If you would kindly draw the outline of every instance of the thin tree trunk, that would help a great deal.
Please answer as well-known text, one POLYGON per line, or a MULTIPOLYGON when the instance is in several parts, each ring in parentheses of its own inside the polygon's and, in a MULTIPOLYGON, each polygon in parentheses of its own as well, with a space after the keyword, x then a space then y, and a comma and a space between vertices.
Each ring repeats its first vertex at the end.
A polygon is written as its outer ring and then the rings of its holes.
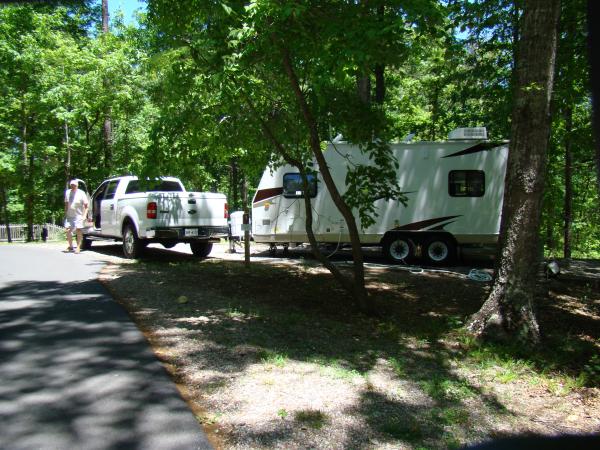
POLYGON ((588 43, 588 55, 590 63, 590 82, 592 93, 592 106, 593 110, 592 119, 592 124, 595 141, 595 157, 596 177, 598 197, 598 203, 600 207, 600 59, 598 55, 600 51, 600 35, 595 29, 600 22, 600 2, 597 0, 588 0, 587 5, 588 43))
POLYGON ((8 211, 8 200, 6 192, 6 184, 2 181, 0 184, 0 191, 2 206, 3 216, 7 234, 7 240, 10 244, 12 241, 10 226, 10 219, 8 211))
POLYGON ((284 68, 304 119, 305 124, 309 131, 309 137, 310 147, 317 162, 321 175, 335 205, 340 212, 348 227, 352 249, 354 278, 353 287, 353 296, 360 309, 367 312, 373 312, 373 306, 369 300, 365 286, 363 254, 357 225, 352 211, 344 201, 335 184, 320 146, 320 139, 317 124, 309 107, 293 67, 287 48, 281 47, 282 61, 284 68))
MULTIPOLYGON (((102 137, 103 135, 104 157, 104 167, 109 170, 112 167, 113 151, 113 135, 112 114, 112 110, 110 106, 108 106, 104 113, 104 119, 102 137)), ((109 34, 109 15, 108 0, 102 0, 102 30, 104 35, 109 34)), ((104 87, 106 90, 110 89, 109 81, 105 78, 103 82, 104 87)))
POLYGON ((109 13, 108 0, 102 0, 102 30, 104 34, 108 33, 109 29, 109 13))
POLYGON ((500 253, 492 289, 481 309, 468 320, 467 327, 476 337, 516 341, 527 343, 538 343, 540 338, 539 326, 534 311, 534 298, 536 287, 536 277, 539 264, 539 232, 546 160, 550 128, 550 103, 553 81, 557 36, 557 26, 561 0, 525 0, 524 5, 522 26, 516 65, 516 88, 513 106, 511 140, 507 171, 500 240, 500 253))
POLYGON ((229 198, 232 199, 232 210, 236 210, 239 206, 238 195, 238 190, 240 186, 238 165, 235 159, 231 159, 230 167, 231 171, 230 195, 229 198))
POLYGON ((66 150, 65 173, 65 183, 66 185, 71 178, 71 150, 69 136, 69 129, 67 120, 65 120, 64 127, 64 142, 66 150))
POLYGON ((565 119, 565 156, 564 179, 565 186, 564 209, 564 220, 563 237, 564 241, 563 250, 563 256, 567 259, 571 259, 571 242, 572 222, 573 200, 573 185, 572 181, 573 169, 572 138, 573 118, 573 112, 571 106, 564 111, 565 119))
POLYGON ((356 290, 354 286, 355 281, 349 279, 333 264, 325 257, 319 249, 312 227, 313 222, 312 209, 307 183, 305 179, 306 169, 303 163, 299 160, 293 158, 276 138, 273 132, 265 121, 260 117, 250 99, 246 96, 244 96, 246 102, 253 115, 260 123, 261 127, 267 138, 271 142, 287 163, 297 168, 303 177, 303 183, 305 199, 306 217, 305 225, 308 238, 315 258, 325 266, 332 274, 338 283, 354 297, 356 290))
MULTIPOLYGON (((374 100, 376 104, 381 105, 384 103, 386 91, 385 76, 385 64, 376 64, 374 69, 375 83, 375 98, 374 100)), ((377 7, 377 12, 378 18, 383 24, 385 12, 385 5, 381 5, 377 7)))
POLYGON ((358 97, 364 105, 370 105, 371 101, 371 82, 370 77, 368 71, 361 73, 357 74, 357 93, 358 97))

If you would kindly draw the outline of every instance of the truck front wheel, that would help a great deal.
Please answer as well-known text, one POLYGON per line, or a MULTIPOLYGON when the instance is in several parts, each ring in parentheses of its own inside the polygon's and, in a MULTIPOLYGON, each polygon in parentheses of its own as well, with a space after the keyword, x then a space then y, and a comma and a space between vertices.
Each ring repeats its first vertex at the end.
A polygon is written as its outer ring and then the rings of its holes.
POLYGON ((134 226, 130 224, 126 224, 123 229, 123 252, 125 257, 131 259, 138 258, 141 254, 145 246, 138 237, 136 232, 134 226))
POLYGON ((212 250, 213 244, 208 242, 190 242, 190 247, 193 254, 198 257, 204 258, 208 256, 212 250))

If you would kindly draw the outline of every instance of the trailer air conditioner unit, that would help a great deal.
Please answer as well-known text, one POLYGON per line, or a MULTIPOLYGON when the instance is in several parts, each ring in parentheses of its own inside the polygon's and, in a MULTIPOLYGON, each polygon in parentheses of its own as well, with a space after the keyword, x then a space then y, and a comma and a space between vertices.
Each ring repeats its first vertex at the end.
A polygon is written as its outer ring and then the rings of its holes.
POLYGON ((485 127, 473 127, 471 128, 458 128, 450 132, 448 139, 451 140, 487 140, 487 131, 485 127))

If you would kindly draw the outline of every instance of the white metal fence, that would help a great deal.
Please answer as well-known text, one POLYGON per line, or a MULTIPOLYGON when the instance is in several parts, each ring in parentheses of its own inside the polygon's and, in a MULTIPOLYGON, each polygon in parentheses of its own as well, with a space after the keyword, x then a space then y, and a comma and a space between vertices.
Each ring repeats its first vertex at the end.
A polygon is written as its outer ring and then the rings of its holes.
MULTIPOLYGON (((33 227, 33 236, 34 240, 42 240, 42 232, 45 227, 47 231, 47 240, 55 240, 60 239, 65 236, 65 228, 63 227, 52 224, 35 224, 33 227)), ((27 225, 23 224, 10 224, 9 226, 11 238, 14 241, 25 241, 27 238, 27 225)), ((0 241, 8 241, 8 236, 6 227, 3 223, 0 227, 0 241)))

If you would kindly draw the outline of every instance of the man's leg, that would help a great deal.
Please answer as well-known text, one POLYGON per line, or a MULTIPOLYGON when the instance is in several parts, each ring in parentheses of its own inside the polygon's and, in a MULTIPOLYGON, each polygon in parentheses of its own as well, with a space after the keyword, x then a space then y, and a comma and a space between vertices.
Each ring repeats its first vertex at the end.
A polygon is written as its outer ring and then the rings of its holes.
POLYGON ((77 247, 75 251, 77 253, 79 253, 81 249, 82 240, 83 238, 82 233, 82 229, 77 227, 76 232, 77 247))
POLYGON ((66 234, 68 245, 68 249, 73 249, 72 236, 72 229, 70 226, 66 228, 66 234))

